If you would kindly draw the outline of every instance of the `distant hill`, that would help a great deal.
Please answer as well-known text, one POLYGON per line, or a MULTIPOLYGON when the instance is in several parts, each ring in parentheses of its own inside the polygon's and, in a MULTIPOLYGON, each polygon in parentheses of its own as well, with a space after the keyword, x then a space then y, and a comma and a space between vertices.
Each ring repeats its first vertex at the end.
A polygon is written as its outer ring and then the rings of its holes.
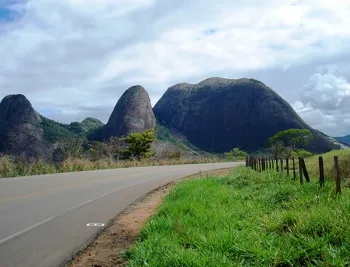
POLYGON ((259 81, 252 79, 237 79, 209 78, 197 84, 182 83, 169 88, 153 109, 158 122, 170 129, 176 130, 183 135, 194 145, 205 151, 222 153, 237 147, 252 152, 262 148, 266 139, 283 130, 292 128, 305 129, 311 129, 316 138, 308 148, 315 152, 323 152, 338 148, 328 139, 305 123, 287 102, 271 89, 259 81))
POLYGON ((105 125, 100 121, 96 119, 92 118, 87 118, 81 122, 74 122, 70 124, 65 124, 57 122, 41 116, 40 127, 44 130, 45 138, 50 142, 56 142, 61 140, 82 137, 84 137, 93 131, 105 125))
POLYGON ((348 145, 350 145, 350 135, 346 135, 348 136, 339 137, 335 137, 333 138, 340 142, 344 143, 348 145))

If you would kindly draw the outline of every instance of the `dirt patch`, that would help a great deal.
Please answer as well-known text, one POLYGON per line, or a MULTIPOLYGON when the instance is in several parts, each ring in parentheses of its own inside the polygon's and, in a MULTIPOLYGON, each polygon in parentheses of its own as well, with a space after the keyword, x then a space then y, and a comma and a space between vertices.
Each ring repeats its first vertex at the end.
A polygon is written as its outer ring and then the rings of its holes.
POLYGON ((100 267, 125 266, 126 262, 122 252, 129 248, 135 243, 140 231, 147 221, 150 216, 154 214, 157 208, 162 202, 164 198, 178 182, 184 179, 198 179, 210 176, 220 176, 227 175, 232 169, 222 169, 214 171, 200 173, 186 177, 177 181, 171 183, 152 192, 142 200, 135 203, 114 219, 96 238, 86 249, 76 254, 72 260, 66 265, 69 267, 100 267))

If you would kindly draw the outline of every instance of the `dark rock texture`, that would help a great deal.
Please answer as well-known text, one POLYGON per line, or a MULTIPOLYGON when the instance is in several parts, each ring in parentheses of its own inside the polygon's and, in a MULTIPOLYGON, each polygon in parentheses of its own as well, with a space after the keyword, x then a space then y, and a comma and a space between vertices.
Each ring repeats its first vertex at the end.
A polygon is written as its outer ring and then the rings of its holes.
POLYGON ((40 126, 41 118, 39 114, 34 110, 31 104, 25 96, 19 94, 17 95, 10 95, 5 97, 0 104, 0 152, 11 155, 23 157, 27 159, 37 159, 50 160, 52 153, 52 146, 44 139, 44 132, 40 126))
MULTIPOLYGON (((293 128, 306 128, 311 129, 298 115, 289 104, 270 88, 266 86, 261 82, 253 79, 237 79, 209 78, 197 84, 178 84, 169 88, 153 109, 157 119, 160 123, 185 135, 190 142, 201 149, 212 152, 226 152, 236 147, 249 151, 255 151, 262 148, 267 138, 283 130, 293 128)), ((316 131, 312 131, 316 138, 310 146, 311 150, 317 152, 328 151, 337 147, 316 131)))
POLYGON ((110 117, 108 123, 96 134, 100 137, 97 139, 105 140, 111 137, 121 137, 126 136, 132 133, 141 132, 151 129, 155 128, 156 124, 156 120, 152 108, 149 96, 146 90, 141 86, 137 85, 130 88, 126 91, 124 93, 119 100, 116 105, 113 112, 110 117))

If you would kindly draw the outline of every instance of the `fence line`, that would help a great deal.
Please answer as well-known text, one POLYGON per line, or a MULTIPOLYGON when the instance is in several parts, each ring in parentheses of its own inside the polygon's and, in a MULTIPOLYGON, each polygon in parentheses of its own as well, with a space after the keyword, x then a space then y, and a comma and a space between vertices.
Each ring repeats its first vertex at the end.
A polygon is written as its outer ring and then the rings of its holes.
MULTIPOLYGON (((305 178, 305 182, 310 183, 310 178, 304 158, 298 156, 298 166, 296 166, 296 162, 295 157, 285 159, 281 158, 261 157, 247 156, 246 161, 246 166, 256 171, 260 172, 264 172, 268 170, 275 170, 282 173, 284 172, 284 163, 285 161, 286 172, 287 176, 290 176, 290 159, 291 159, 293 174, 293 180, 296 180, 296 168, 299 172, 300 183, 303 184, 305 178)), ((334 155, 335 184, 335 190, 336 194, 341 194, 341 179, 339 165, 339 157, 334 155)), ((319 156, 319 186, 323 188, 325 181, 323 156, 319 156)))

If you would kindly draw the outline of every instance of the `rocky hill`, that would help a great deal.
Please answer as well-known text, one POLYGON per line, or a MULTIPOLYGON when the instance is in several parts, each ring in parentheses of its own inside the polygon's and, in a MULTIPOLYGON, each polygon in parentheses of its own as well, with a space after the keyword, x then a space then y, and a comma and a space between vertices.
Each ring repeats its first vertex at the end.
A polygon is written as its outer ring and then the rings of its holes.
POLYGON ((137 85, 130 88, 124 92, 124 93, 118 101, 109 119, 108 123, 92 136, 93 139, 101 140, 105 140, 111 137, 120 137, 129 135, 130 133, 143 132, 143 131, 155 128, 156 124, 156 120, 152 108, 149 96, 146 90, 141 86, 137 85))
POLYGON ((333 138, 340 142, 345 144, 350 145, 350 135, 346 135, 348 136, 339 137, 335 137, 333 138))
MULTIPOLYGON (((259 81, 252 79, 237 79, 209 78, 197 84, 182 83, 169 88, 153 109, 158 122, 183 134, 193 144, 201 149, 212 152, 226 152, 236 147, 252 152, 262 148, 267 138, 282 130, 293 128, 304 128, 311 129, 298 115, 289 104, 270 88, 259 81)), ((337 148, 334 144, 318 132, 313 130, 316 138, 310 146, 311 151, 322 152, 337 148)))
POLYGON ((26 97, 20 94, 16 95, 10 95, 5 97, 0 104, 0 152, 29 159, 36 159, 40 158, 46 160, 50 160, 52 153, 52 146, 45 138, 44 131, 40 125, 42 118, 33 108, 31 104, 26 97))

